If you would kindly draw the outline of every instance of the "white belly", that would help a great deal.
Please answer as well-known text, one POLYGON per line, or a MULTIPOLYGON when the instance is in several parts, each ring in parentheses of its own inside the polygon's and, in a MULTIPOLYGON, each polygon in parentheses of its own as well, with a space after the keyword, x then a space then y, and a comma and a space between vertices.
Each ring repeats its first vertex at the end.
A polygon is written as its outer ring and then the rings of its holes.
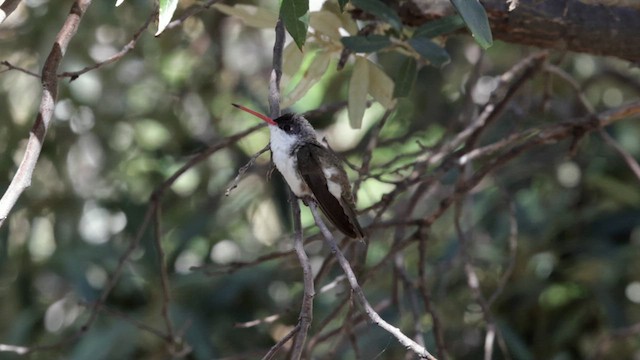
POLYGON ((273 156, 273 160, 280 173, 281 173, 295 195, 299 197, 308 196, 312 195, 309 189, 299 175, 296 169, 297 167, 297 160, 295 156, 291 156, 291 150, 296 143, 296 139, 278 128, 270 126, 271 138, 271 149, 273 156))

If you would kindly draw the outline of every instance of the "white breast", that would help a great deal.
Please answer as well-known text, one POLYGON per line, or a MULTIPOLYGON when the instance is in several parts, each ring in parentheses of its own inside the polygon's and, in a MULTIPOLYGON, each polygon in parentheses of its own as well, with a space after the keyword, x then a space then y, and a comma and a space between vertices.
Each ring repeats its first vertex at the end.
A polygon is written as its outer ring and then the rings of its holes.
POLYGON ((297 160, 295 156, 291 156, 291 151, 297 140, 295 137, 288 134, 276 126, 269 126, 271 139, 271 149, 273 156, 273 160, 277 168, 296 196, 300 197, 312 195, 308 188, 298 174, 296 170, 297 160))

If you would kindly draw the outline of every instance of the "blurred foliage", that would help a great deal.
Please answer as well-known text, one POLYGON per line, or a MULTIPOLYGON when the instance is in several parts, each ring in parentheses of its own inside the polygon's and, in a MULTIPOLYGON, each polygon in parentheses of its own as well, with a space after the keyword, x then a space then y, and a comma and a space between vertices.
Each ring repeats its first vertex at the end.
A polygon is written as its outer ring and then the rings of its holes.
MULTIPOLYGON (((229 105, 232 101, 258 109, 266 107, 274 22, 253 12, 277 14, 271 2, 210 8, 153 38, 153 28, 146 29, 135 49, 115 63, 87 73, 72 81, 62 79, 54 118, 30 188, 22 196, 0 233, 0 343, 27 346, 54 343, 75 333, 91 314, 87 306, 97 299, 141 225, 152 191, 199 151, 257 123, 229 105)), ((578 359, 595 355, 605 335, 640 321, 640 186, 620 156, 595 135, 587 135, 572 153, 570 140, 534 148, 489 176, 467 196, 466 207, 472 260, 485 296, 494 293, 509 262, 509 201, 513 202, 519 231, 514 271, 491 310, 513 359, 578 359)), ((164 330, 160 261, 168 265, 171 297, 169 312, 176 331, 183 333, 192 359, 258 358, 296 323, 302 291, 300 267, 292 255, 228 273, 226 265, 291 248, 289 210, 284 183, 278 174, 268 177, 269 157, 263 154, 228 198, 223 194, 243 164, 269 141, 264 128, 220 151, 183 175, 162 198, 162 260, 149 230, 131 257, 93 326, 76 341, 30 355, 33 359, 167 359, 165 340, 135 325, 137 321, 164 330), (281 317, 246 329, 235 325, 275 314, 281 317)), ((309 118, 350 163, 360 166, 371 132, 386 108, 396 107, 382 131, 370 168, 371 173, 387 172, 416 160, 411 156, 461 130, 477 108, 488 101, 500 75, 533 50, 499 41, 484 53, 467 34, 437 39, 448 51, 451 63, 440 68, 407 62, 408 57, 396 51, 381 51, 360 60, 394 80, 403 79, 403 99, 390 99, 393 90, 384 85, 367 91, 379 102, 365 111, 361 130, 350 129, 346 106, 309 118), (466 86, 481 55, 479 79, 471 89, 466 86)), ((486 322, 467 285, 460 257, 460 243, 454 229, 451 209, 431 227, 424 257, 432 305, 439 315, 449 355, 460 360, 482 357, 486 322)), ((346 100, 356 55, 351 56, 344 70, 335 70, 343 47, 340 37, 357 33, 356 23, 334 3, 327 3, 321 16, 310 14, 310 27, 317 30, 329 18, 342 24, 344 32, 307 38, 303 54, 291 43, 285 51, 284 101, 299 113, 346 100)), ((152 12, 152 2, 127 0, 117 9, 112 1, 93 1, 65 57, 62 71, 74 71, 102 60, 121 49, 152 12)), ((68 10, 69 1, 25 0, 0 28, 0 59, 38 73, 68 10)), ((480 142, 487 145, 513 132, 585 116, 574 91, 567 85, 541 73, 520 90, 503 115, 483 135, 480 142)), ((15 70, 0 72, 0 191, 6 189, 18 165, 37 110, 40 80, 15 70)), ((579 54, 552 54, 549 59, 578 80, 586 97, 598 112, 638 98, 640 70, 620 61, 579 54)), ((390 335, 369 323, 357 333, 362 358, 402 359, 405 350, 390 335)), ((408 316, 409 299, 402 298, 383 309, 381 315, 410 334, 416 321, 424 327, 426 348, 435 350, 433 321, 427 312, 419 320, 408 316)), ((363 288, 373 305, 395 297, 391 263, 369 274, 363 288)), ((636 121, 620 121, 605 130, 636 158, 640 158, 640 127, 636 121)), ((365 180, 358 192, 359 208, 369 207, 394 188, 387 175, 365 180)), ((347 292, 343 285, 316 295, 312 332, 347 292)), ((385 257, 393 240, 393 230, 382 228, 369 241, 367 264, 373 265, 385 257)), ((610 341, 604 351, 607 359, 640 357, 638 336, 610 341)), ((458 175, 453 169, 434 185, 435 194, 424 197, 417 206, 425 214, 438 206, 438 191, 452 187, 458 175)), ((317 354, 333 353, 336 358, 352 359, 355 355, 347 342, 330 341, 318 345, 317 354)), ((306 247, 315 267, 331 254, 316 240, 306 247)), ((404 256, 411 277, 418 273, 418 251, 412 246, 404 256)), ((302 219, 310 235, 317 232, 305 208, 302 219)), ((392 220, 403 207, 391 206, 384 217, 392 220)), ((177 14, 197 2, 180 0, 177 14)), ((317 290, 340 274, 335 268, 317 290)), ((329 323, 329 329, 342 327, 340 316, 329 323)), ((372 221, 370 212, 360 217, 364 226, 372 221)), ((0 358, 20 358, 4 351, 0 358)))

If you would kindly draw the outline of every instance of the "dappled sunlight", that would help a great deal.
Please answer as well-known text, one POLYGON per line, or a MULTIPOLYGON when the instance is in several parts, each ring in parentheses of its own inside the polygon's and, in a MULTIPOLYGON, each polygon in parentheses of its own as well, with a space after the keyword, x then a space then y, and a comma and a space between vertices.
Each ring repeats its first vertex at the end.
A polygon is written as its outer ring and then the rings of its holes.
POLYGON ((0 358, 195 359, 446 359, 489 359, 632 358, 639 353, 640 291, 640 122, 638 48, 633 46, 636 7, 628 1, 595 5, 593 1, 567 0, 567 14, 534 0, 511 1, 511 12, 499 1, 444 1, 436 7, 423 2, 286 0, 233 3, 209 0, 151 1, 77 1, 25 0, 0 2, 0 244, 0 358), (264 114, 303 114, 315 130, 302 131, 296 116, 266 123, 231 105, 236 103, 264 114), (570 37, 554 32, 556 27, 574 29, 570 37), (305 199, 290 200, 290 184, 305 199), (579 19, 571 14, 577 7, 588 9, 579 19), (337 154, 316 146, 313 137, 337 154), (349 189, 358 201, 352 210, 349 189))

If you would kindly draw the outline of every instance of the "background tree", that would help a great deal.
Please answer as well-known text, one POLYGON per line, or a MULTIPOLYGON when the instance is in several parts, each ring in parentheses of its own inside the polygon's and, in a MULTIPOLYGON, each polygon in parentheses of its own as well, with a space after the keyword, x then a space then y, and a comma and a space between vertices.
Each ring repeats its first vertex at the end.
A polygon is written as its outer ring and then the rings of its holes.
POLYGON ((58 2, 5 0, 0 6, 0 85, 5 96, 0 97, 0 188, 0 350, 3 358, 158 358, 229 359, 271 357, 392 359, 417 357, 395 335, 371 322, 361 294, 382 318, 438 358, 631 358, 640 352, 640 290, 638 246, 640 239, 640 177, 637 114, 640 110, 637 43, 638 7, 630 1, 470 1, 382 2, 363 0, 314 3, 295 1, 224 4, 213 1, 120 1, 113 3, 78 0, 62 7, 58 2), (357 196, 361 222, 369 234, 367 245, 337 238, 362 288, 351 286, 306 206, 292 220, 286 186, 277 173, 271 176, 265 127, 229 105, 232 101, 276 114, 282 107, 304 113, 345 161, 357 196), (289 36, 280 48, 285 26, 289 36))

